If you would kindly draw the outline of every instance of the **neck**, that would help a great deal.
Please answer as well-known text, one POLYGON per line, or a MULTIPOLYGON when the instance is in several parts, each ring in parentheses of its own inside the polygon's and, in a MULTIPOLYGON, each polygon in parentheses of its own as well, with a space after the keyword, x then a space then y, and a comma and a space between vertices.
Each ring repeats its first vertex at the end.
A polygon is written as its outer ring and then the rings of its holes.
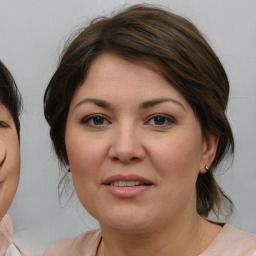
POLYGON ((181 219, 176 219, 175 222, 167 224, 163 227, 157 229, 153 229, 145 231, 127 232, 112 230, 106 227, 101 226, 102 230, 103 241, 102 242, 98 252, 98 256, 109 256, 113 255, 126 256, 139 256, 144 255, 153 256, 158 255, 156 256, 176 255, 174 256, 198 255, 206 249, 219 232, 221 228, 203 219, 196 214, 187 218, 185 222, 181 219))

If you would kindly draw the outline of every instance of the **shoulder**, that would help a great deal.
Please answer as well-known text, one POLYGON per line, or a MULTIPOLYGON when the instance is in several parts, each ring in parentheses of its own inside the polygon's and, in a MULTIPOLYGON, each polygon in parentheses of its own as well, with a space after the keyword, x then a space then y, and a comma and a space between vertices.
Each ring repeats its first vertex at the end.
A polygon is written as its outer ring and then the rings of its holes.
POLYGON ((225 237, 233 243, 239 243, 240 245, 244 245, 250 248, 252 248, 256 250, 256 235, 245 231, 240 230, 237 228, 233 226, 229 225, 225 225, 224 229, 223 230, 223 235, 224 239, 225 237))
POLYGON ((61 255, 63 256, 78 255, 82 252, 86 252, 89 255, 90 252, 96 251, 96 250, 101 238, 101 234, 100 230, 92 230, 94 231, 89 231, 82 234, 73 239, 69 238, 59 240, 49 245, 46 249, 43 255, 44 256, 57 256, 61 255))
POLYGON ((47 247, 43 254, 43 256, 48 256, 61 255, 63 256, 70 255, 70 253, 72 246, 73 243, 73 239, 69 238, 65 238, 54 242, 47 247))
POLYGON ((7 251, 8 247, 12 244, 13 240, 13 228, 11 219, 9 215, 5 215, 3 219, 0 222, 0 255, 2 255, 7 251))
POLYGON ((226 224, 218 235, 202 256, 213 255, 221 255, 244 256, 255 256, 256 254, 256 235, 255 235, 251 233, 240 230, 230 225, 226 224))
POLYGON ((11 236, 13 236, 13 227, 11 218, 7 213, 0 222, 0 231, 8 231, 8 234, 11 236))

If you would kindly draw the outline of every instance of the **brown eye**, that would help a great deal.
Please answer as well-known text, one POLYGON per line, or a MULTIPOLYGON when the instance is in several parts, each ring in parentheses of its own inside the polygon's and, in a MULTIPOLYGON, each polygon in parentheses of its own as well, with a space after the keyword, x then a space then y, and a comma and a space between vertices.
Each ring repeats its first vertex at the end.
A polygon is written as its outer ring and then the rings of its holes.
POLYGON ((91 120, 90 120, 93 124, 94 125, 100 125, 104 124, 105 119, 103 117, 99 116, 94 116, 96 117, 91 118, 91 120))
POLYGON ((151 117, 147 123, 150 125, 159 126, 163 126, 170 125, 174 123, 175 123, 174 119, 169 116, 165 115, 156 115, 152 117, 151 117))
POLYGON ((82 120, 82 124, 87 125, 93 127, 102 126, 106 124, 109 124, 109 122, 105 116, 101 115, 93 115, 89 116, 82 120))
POLYGON ((161 116, 156 116, 158 117, 154 117, 153 120, 155 125, 162 125, 166 124, 167 120, 168 121, 165 117, 161 116))

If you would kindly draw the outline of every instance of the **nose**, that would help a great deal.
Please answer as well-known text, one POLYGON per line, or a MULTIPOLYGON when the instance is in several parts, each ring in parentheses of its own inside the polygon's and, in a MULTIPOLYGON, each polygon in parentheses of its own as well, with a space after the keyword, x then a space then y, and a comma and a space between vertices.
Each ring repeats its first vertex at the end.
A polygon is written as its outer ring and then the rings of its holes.
POLYGON ((127 164, 127 163, 136 162, 142 161, 145 157, 145 150, 143 146, 142 139, 139 135, 135 128, 126 126, 126 127, 120 128, 116 131, 113 131, 113 135, 110 148, 109 151, 109 155, 112 160, 117 161, 127 164))
POLYGON ((6 146, 4 142, 0 139, 0 167, 4 164, 6 157, 7 153, 6 152, 6 146))

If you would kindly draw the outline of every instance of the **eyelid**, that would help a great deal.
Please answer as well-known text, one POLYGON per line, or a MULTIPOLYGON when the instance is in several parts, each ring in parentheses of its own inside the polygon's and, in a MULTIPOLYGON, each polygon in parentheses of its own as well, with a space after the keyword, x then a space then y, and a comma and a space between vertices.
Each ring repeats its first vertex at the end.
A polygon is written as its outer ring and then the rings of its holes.
POLYGON ((95 114, 90 114, 82 118, 80 122, 83 126, 84 125, 91 127, 100 127, 104 125, 105 124, 99 125, 91 125, 87 123, 87 122, 95 117, 101 117, 105 119, 107 121, 109 122, 107 123, 112 123, 108 120, 110 119, 105 115, 103 114, 93 113, 95 114))
POLYGON ((166 114, 160 113, 156 113, 158 114, 153 114, 148 117, 145 123, 149 123, 149 121, 156 117, 162 117, 169 121, 169 124, 163 125, 158 125, 159 127, 162 126, 167 126, 172 124, 176 124, 177 122, 177 120, 172 116, 166 114))

